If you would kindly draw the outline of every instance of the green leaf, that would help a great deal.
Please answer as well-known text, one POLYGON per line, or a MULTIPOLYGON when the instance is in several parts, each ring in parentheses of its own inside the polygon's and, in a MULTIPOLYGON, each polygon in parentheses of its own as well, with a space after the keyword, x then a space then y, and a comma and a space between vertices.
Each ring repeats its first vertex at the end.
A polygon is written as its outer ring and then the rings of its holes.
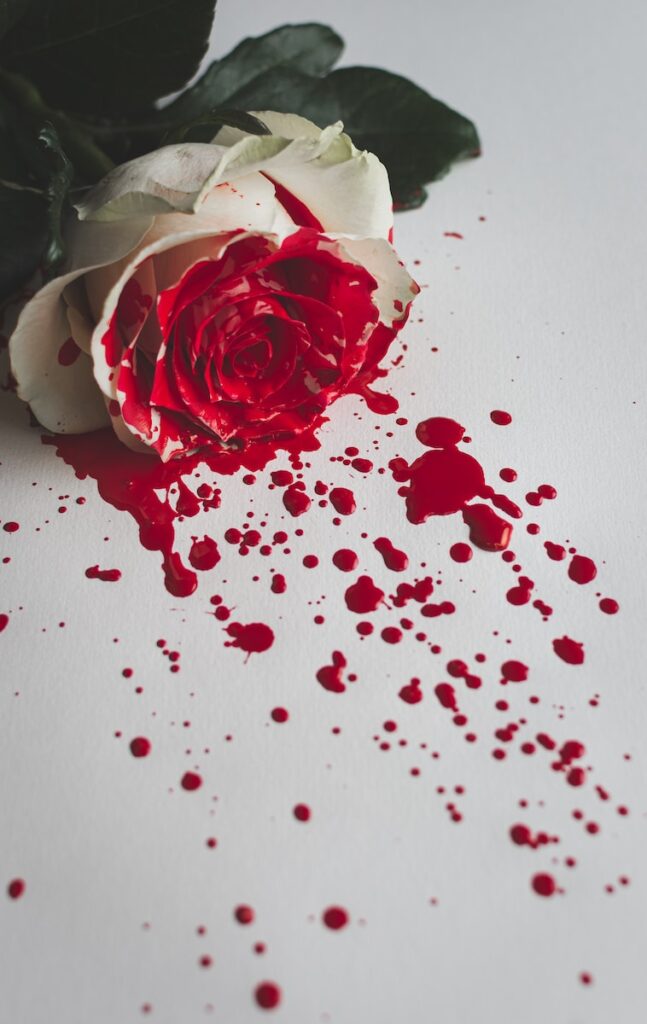
MULTIPOLYGON (((335 71, 326 79, 327 99, 324 110, 330 119, 342 118, 348 133, 359 148, 373 151, 387 166, 393 191, 396 196, 407 193, 423 184, 443 177, 456 160, 478 155, 480 151, 480 139, 473 123, 405 78, 380 69, 365 67, 354 67, 335 71)), ((310 111, 320 113, 316 94, 310 101, 310 111)))
POLYGON ((62 226, 67 205, 67 199, 74 175, 73 167, 63 149, 57 132, 53 125, 48 124, 40 132, 39 139, 52 154, 52 169, 47 189, 48 219, 48 239, 43 258, 43 266, 46 276, 52 276, 63 261, 65 254, 65 249, 62 236, 62 226))
POLYGON ((256 79, 274 69, 289 69, 315 76, 324 75, 336 63, 343 49, 343 40, 329 27, 317 22, 282 26, 259 37, 245 38, 236 48, 223 58, 212 63, 200 79, 159 114, 161 118, 179 121, 187 121, 198 117, 212 107, 226 103, 231 106, 229 100, 256 79))
POLYGON ((0 39, 4 36, 11 27, 19 20, 29 7, 31 0, 0 0, 0 39))
POLYGON ((14 293, 31 277, 39 265, 47 239, 47 204, 44 196, 35 190, 9 186, 0 182, 0 237, 2 241, 0 248, 0 302, 14 293))
POLYGON ((290 68, 275 68, 249 83, 232 97, 230 102, 247 109, 271 109, 302 114, 321 126, 340 120, 358 148, 374 152, 387 167, 393 194, 399 208, 412 208, 414 195, 419 205, 425 200, 422 185, 442 177, 456 160, 479 154, 480 146, 477 130, 471 121, 434 98, 409 80, 384 70, 367 67, 354 67, 333 71, 323 81, 290 68))
POLYGON ((31 4, 26 14, 7 34, 0 45, 0 59, 3 65, 33 80, 50 106, 95 114, 143 109, 160 97, 182 87, 196 70, 207 48, 216 0, 38 0, 31 4))

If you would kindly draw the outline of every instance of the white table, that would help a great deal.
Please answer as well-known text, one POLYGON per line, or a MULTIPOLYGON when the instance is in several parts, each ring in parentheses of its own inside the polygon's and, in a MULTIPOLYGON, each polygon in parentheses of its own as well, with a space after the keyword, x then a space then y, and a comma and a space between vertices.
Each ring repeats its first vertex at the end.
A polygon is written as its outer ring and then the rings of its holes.
POLYGON ((348 41, 347 61, 400 70, 477 121, 485 154, 432 187, 426 208, 397 218, 396 244, 424 287, 406 332, 407 356, 389 378, 409 427, 375 417, 355 398, 339 403, 304 476, 354 487, 360 508, 335 529, 328 508, 291 521, 265 471, 253 489, 257 517, 290 534, 291 555, 273 559, 290 586, 283 596, 270 593, 267 561, 254 552, 245 560, 221 539, 225 527, 241 524, 252 493, 238 478, 223 483, 223 507, 184 524, 184 532, 217 536, 224 558, 185 602, 164 592, 157 556, 140 548, 134 521, 102 502, 92 481, 77 481, 8 394, 2 398, 2 521, 19 520, 20 531, 0 534, 2 608, 11 618, 2 635, 2 829, 0 883, 24 877, 25 895, 0 901, 2 1019, 11 1024, 123 1024, 149 1018, 159 1024, 244 1023, 265 1019, 252 994, 263 978, 280 984, 283 1000, 273 1016, 283 1022, 491 1024, 640 1024, 645 1018, 645 776, 646 694, 644 664, 647 255, 645 4, 599 0, 374 4, 273 3, 220 3, 213 53, 287 20, 327 19, 348 41), (458 516, 410 526, 391 476, 376 471, 392 455, 418 456, 413 425, 430 415, 451 416, 464 424, 490 481, 503 465, 517 468, 519 481, 508 488, 542 530, 536 537, 517 527, 512 547, 553 617, 505 601, 514 576, 499 556, 479 552, 463 567, 452 562, 447 549, 466 534, 458 516), (370 540, 387 534, 411 556, 410 579, 425 560, 458 610, 453 616, 417 621, 444 650, 437 656, 408 633, 397 646, 382 642, 378 630, 412 611, 380 610, 374 635, 362 641, 341 597, 350 580, 330 563, 336 547, 357 549, 362 567, 390 593, 399 579, 385 569, 370 540), (244 662, 210 612, 214 592, 244 621, 267 621, 277 634, 273 648, 244 662), (478 741, 469 745, 432 693, 451 657, 463 658, 484 677, 480 691, 453 680, 478 741), (586 744, 587 784, 572 788, 544 748, 525 756, 519 746, 541 732, 586 744), (596 582, 579 588, 544 551, 543 542, 567 540, 599 565, 596 582), (314 676, 338 648, 359 679, 342 694, 326 693, 314 676), (382 437, 374 471, 365 479, 332 461, 349 444, 370 455, 374 436, 382 437), (586 663, 578 668, 556 659, 550 642, 565 633, 585 643, 586 663), (560 839, 535 850, 512 843, 508 829, 517 822, 560 839), (499 665, 515 656, 531 667, 528 683, 499 687, 499 665), (522 496, 544 481, 557 487, 558 499, 531 510, 522 496), (530 888, 535 872, 549 872, 565 892, 543 899, 530 888), (119 584, 88 580, 84 570, 95 563, 122 568, 119 584), (348 927, 332 932, 320 919, 330 904, 349 910, 348 927), (416 675, 422 679, 424 701, 406 705, 397 691, 416 675), (205 781, 201 791, 185 794, 178 780, 197 765, 205 781), (152 739, 151 756, 135 760, 127 745, 138 734, 152 739), (607 617, 598 610, 594 590, 620 601, 620 614, 607 617), (156 643, 161 637, 182 656, 175 676, 156 643), (496 740, 493 730, 526 719, 511 743, 496 740), (239 903, 254 907, 255 921, 242 926, 233 917, 239 903), (509 428, 490 423, 492 408, 513 413, 509 428), (311 821, 297 822, 291 810, 300 801, 311 806, 311 821), (274 706, 289 708, 289 722, 271 721, 274 706), (315 571, 300 565, 308 551, 321 557, 315 571))

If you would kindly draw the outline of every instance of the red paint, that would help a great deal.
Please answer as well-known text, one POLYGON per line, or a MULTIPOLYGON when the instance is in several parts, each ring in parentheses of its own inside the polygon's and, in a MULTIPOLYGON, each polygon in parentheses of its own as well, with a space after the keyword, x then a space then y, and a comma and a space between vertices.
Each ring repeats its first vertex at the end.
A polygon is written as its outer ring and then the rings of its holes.
POLYGON ((270 627, 263 623, 250 623, 246 625, 234 621, 226 627, 226 632, 232 639, 226 642, 225 646, 238 648, 244 651, 248 656, 253 653, 262 653, 268 650, 274 642, 274 634, 270 627))
POLYGON ((344 597, 349 610, 358 614, 367 614, 376 610, 384 598, 384 592, 376 586, 370 576, 360 576, 356 582, 346 589, 344 597))
POLYGON ((342 572, 347 572, 354 571, 359 563, 359 560, 355 552, 349 549, 339 549, 333 554, 332 559, 333 564, 342 572))
POLYGON ((488 506, 480 504, 465 506, 462 513, 463 520, 469 528, 470 540, 479 548, 489 551, 499 551, 508 547, 512 532, 512 526, 500 517, 488 506))
POLYGON ((433 448, 445 448, 457 445, 462 439, 466 429, 453 420, 443 417, 432 417, 419 423, 416 428, 416 437, 423 445, 433 448))
POLYGON ((473 551, 469 544, 460 542, 452 545, 449 552, 452 560, 458 563, 465 563, 471 560, 473 556, 473 551))
POLYGON ((567 636, 562 636, 564 637, 553 640, 553 648, 555 653, 564 661, 569 664, 575 665, 579 665, 583 663, 585 659, 585 655, 583 647, 583 643, 573 640, 567 636))
POLYGON ((501 410, 494 410, 490 412, 490 418, 493 423, 500 426, 508 426, 512 421, 512 416, 508 412, 501 410))
POLYGON ((531 883, 533 890, 539 895, 543 897, 551 897, 557 890, 557 885, 553 876, 547 873, 538 873, 533 876, 531 883))
POLYGON ((544 547, 549 558, 555 561, 560 561, 564 559, 567 553, 565 548, 561 545, 548 541, 544 542, 544 547))
POLYGON ((281 724, 285 723, 289 718, 289 713, 286 708, 280 707, 274 707, 271 712, 271 717, 274 722, 281 724))
POLYGON ((3 526, 3 530, 8 533, 13 533, 17 532, 20 528, 20 524, 15 521, 7 521, 3 526))
POLYGON ((58 363, 62 366, 67 367, 73 365, 81 353, 81 350, 72 337, 69 337, 61 346, 58 353, 58 363))
POLYGON ((505 482, 511 483, 516 481, 517 477, 517 472, 512 468, 508 467, 504 467, 499 471, 499 475, 501 479, 505 482))
POLYGON ((26 884, 24 880, 20 878, 17 878, 10 881, 7 886, 7 893, 10 899, 15 900, 21 898, 24 893, 26 888, 26 884))
POLYGON ((374 548, 379 552, 383 559, 385 566, 392 571, 399 572, 403 571, 408 567, 409 561, 408 557, 405 552, 395 548, 391 541, 385 537, 378 537, 373 544, 374 548))
POLYGON ((242 925, 248 925, 254 922, 255 914, 253 908, 247 905, 238 905, 234 911, 234 916, 237 922, 242 925))
POLYGON ((599 607, 605 614, 614 615, 619 611, 619 604, 615 599, 609 598, 602 598, 599 603, 599 607))
POLYGON ((352 491, 346 488, 340 487, 336 487, 331 490, 329 495, 331 503, 337 512, 341 515, 347 516, 352 514, 356 509, 356 504, 354 495, 352 491))
POLYGON ((202 786, 203 782, 202 778, 198 773, 190 771, 186 771, 180 781, 180 783, 183 789, 188 792, 192 792, 197 790, 202 786))
POLYGON ((337 931, 345 927, 349 921, 349 915, 345 908, 338 906, 330 906, 322 913, 322 921, 327 928, 337 931))
POLYGON ((113 569, 101 570, 97 564, 85 570, 85 576, 90 579, 96 579, 107 582, 117 582, 121 577, 121 571, 117 569, 113 569))
POLYGON ((286 487, 293 483, 293 474, 287 470, 277 470, 271 472, 271 479, 274 485, 281 488, 286 487))
POLYGON ((5 613, 0 613, 0 633, 2 633, 7 626, 9 622, 9 616, 5 613))
MULTIPOLYGON (((231 476, 242 468, 259 471, 283 449, 289 452, 315 450, 320 445, 310 432, 290 441, 257 442, 240 450, 213 448, 163 463, 157 456, 132 452, 121 443, 110 428, 88 434, 74 435, 42 436, 43 443, 54 447, 58 456, 73 468, 77 477, 82 480, 89 476, 95 480, 102 498, 120 511, 128 512, 138 523, 141 543, 146 549, 161 552, 166 588, 176 597, 186 597, 196 589, 197 579, 195 572, 185 566, 179 554, 174 550, 175 536, 174 524, 179 515, 194 515, 200 508, 199 502, 184 483, 199 466, 204 465, 219 475, 231 476), (177 488, 179 494, 174 508, 170 501, 172 488, 177 488)), ((295 491, 293 515, 297 515, 309 508, 310 500, 302 491, 295 491)), ((283 493, 284 501, 292 488, 283 493)))
POLYGON ((301 803, 298 804, 293 807, 293 814, 296 820, 304 823, 310 820, 311 816, 311 810, 308 805, 301 803))
POLYGON ((271 585, 271 591, 276 594, 281 594, 286 592, 287 588, 287 583, 284 575, 277 573, 272 576, 271 585))
POLYGON ((288 512, 294 517, 298 517, 308 511, 312 503, 305 491, 296 484, 287 488, 283 494, 283 503, 288 512))
POLYGON ((138 736, 132 739, 129 746, 131 754, 136 758, 143 758, 149 755, 152 746, 150 740, 145 737, 138 736))
POLYGON ((274 1009, 280 1005, 282 995, 280 987, 275 983, 271 981, 263 981, 256 988, 254 994, 257 1005, 262 1009, 274 1009))
POLYGON ((346 688, 345 682, 343 680, 343 670, 347 664, 346 657, 339 651, 333 651, 332 656, 332 665, 324 666, 317 671, 316 678, 323 688, 331 692, 338 693, 344 692, 346 688))
POLYGON ((387 643, 392 644, 399 643, 402 638, 402 631, 397 627, 389 626, 391 627, 385 627, 381 632, 381 638, 387 643))
POLYGON ((403 702, 413 705, 419 703, 423 698, 421 687, 421 680, 417 678, 413 678, 410 682, 401 688, 398 695, 403 702))
POLYGON ((568 568, 568 574, 569 578, 578 584, 583 585, 587 584, 593 580, 597 574, 597 569, 593 560, 585 556, 574 554, 568 568))
POLYGON ((518 683, 527 681, 529 670, 527 666, 518 660, 508 660, 501 665, 501 675, 506 681, 518 683))
POLYGON ((189 554, 189 561, 193 568, 203 572, 214 568, 221 558, 217 543, 212 539, 205 535, 201 541, 194 537, 189 554))
POLYGON ((518 606, 526 604, 530 601, 535 583, 526 576, 519 577, 517 585, 507 591, 506 598, 509 603, 518 606))
POLYGON ((438 683, 434 690, 436 697, 444 708, 457 712, 459 707, 457 706, 455 688, 448 683, 438 683))

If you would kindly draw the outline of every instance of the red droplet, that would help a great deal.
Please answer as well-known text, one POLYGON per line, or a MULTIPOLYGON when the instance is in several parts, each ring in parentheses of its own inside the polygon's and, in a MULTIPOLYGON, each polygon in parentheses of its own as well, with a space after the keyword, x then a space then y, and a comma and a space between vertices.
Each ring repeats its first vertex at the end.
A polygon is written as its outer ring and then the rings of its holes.
POLYGON ((301 822, 306 822, 310 820, 311 815, 311 811, 308 805, 299 802, 293 809, 293 814, 296 819, 301 822))
POLYGON ((281 594, 286 592, 287 588, 287 584, 284 574, 276 573, 272 576, 271 585, 271 591, 276 594, 281 594))
POLYGON ((7 886, 7 893, 10 899, 15 900, 19 899, 24 893, 26 888, 26 884, 24 880, 20 878, 12 879, 7 886))
POLYGON ((90 579, 97 579, 106 582, 117 582, 121 577, 121 571, 117 569, 108 569, 104 570, 100 569, 98 565, 94 565, 85 570, 85 576, 90 579))
POLYGON ((489 551, 500 551, 508 547, 512 533, 512 525, 501 518, 488 506, 481 504, 469 505, 463 509, 462 517, 469 529, 470 540, 479 548, 489 551))
POLYGON ((490 412, 490 419, 495 425, 506 426, 512 422, 512 416, 508 412, 501 410, 494 410, 490 412))
POLYGON ((568 568, 568 575, 571 580, 581 585, 591 582, 597 576, 597 569, 593 560, 585 556, 575 554, 572 558, 568 568))
POLYGON ((220 554, 216 541, 205 535, 202 540, 194 539, 189 554, 189 563, 197 570, 204 571, 212 569, 220 560, 220 554))
POLYGON ((546 541, 544 547, 550 560, 561 561, 566 557, 566 549, 561 545, 546 541))
POLYGON ((281 724, 286 722, 289 718, 289 713, 286 708, 280 707, 274 707, 271 712, 271 717, 274 722, 281 724))
POLYGON ((521 662, 516 660, 509 660, 501 665, 501 673, 503 678, 511 682, 523 682, 527 680, 529 670, 527 666, 521 662))
POLYGON ((416 437, 423 445, 434 448, 444 448, 457 445, 464 436, 465 428, 453 420, 443 417, 433 417, 419 423, 416 428, 416 437))
POLYGON ((253 908, 247 905, 238 905, 234 911, 235 920, 242 925, 249 925, 254 921, 255 915, 253 908))
POLYGON ((331 692, 338 693, 345 692, 346 686, 343 680, 343 670, 347 664, 346 657, 339 651, 333 651, 332 656, 332 665, 324 666, 317 671, 316 678, 323 688, 331 692))
POLYGON ((336 487, 331 490, 329 495, 331 503, 337 512, 341 515, 347 516, 352 514, 356 509, 356 504, 353 492, 349 489, 341 487, 336 487))
POLYGON ((339 549, 332 555, 332 562, 340 571, 347 572, 353 571, 360 562, 355 552, 350 549, 339 549))
POLYGON ((274 634, 270 627, 263 623, 252 623, 245 625, 235 622, 229 624, 226 628, 226 632, 232 639, 226 642, 226 646, 231 646, 243 650, 248 656, 252 653, 262 653, 269 649, 274 641, 274 634))
POLYGON ((348 924, 349 918, 348 912, 342 907, 338 906, 330 906, 322 913, 322 920, 326 927, 332 930, 339 930, 343 928, 348 924))
POLYGON ((576 665, 583 664, 585 657, 583 643, 573 640, 567 636, 562 636, 564 637, 553 640, 553 648, 556 654, 564 661, 570 664, 576 665))
POLYGON ((374 547, 381 555, 385 565, 389 570, 397 572, 403 571, 408 567, 409 561, 408 557, 405 552, 397 549, 387 537, 379 537, 374 542, 374 547))
POLYGON ((9 533, 13 533, 17 532, 20 528, 20 524, 15 521, 9 521, 3 524, 3 530, 9 533))
POLYGON ((531 883, 533 890, 539 895, 545 897, 550 897, 557 891, 557 886, 554 877, 547 873, 538 873, 533 876, 531 883))
POLYGON ((384 592, 376 586, 370 576, 362 576, 345 591, 345 601, 349 610, 358 614, 366 614, 376 610, 384 598, 384 592))
POLYGON ((66 341, 61 346, 58 353, 58 363, 63 366, 71 366, 76 360, 80 354, 81 350, 72 337, 68 337, 66 341))
POLYGON ((600 599, 599 605, 600 609, 606 614, 612 615, 617 613, 619 610, 619 603, 614 599, 609 597, 600 599))
POLYGON ((186 771, 181 779, 181 785, 183 789, 190 792, 198 790, 202 786, 203 782, 202 777, 198 774, 191 771, 186 771))
POLYGON ((312 503, 306 492, 295 484, 293 484, 284 491, 283 496, 283 503, 288 512, 294 517, 298 517, 308 511, 312 503))
POLYGON ((259 1007, 263 1009, 274 1009, 281 1003, 281 989, 276 983, 269 981, 264 981, 257 986, 254 993, 256 1002, 259 1007))
POLYGON ((473 556, 473 551, 469 544, 460 542, 453 544, 450 548, 450 556, 452 560, 458 563, 467 563, 473 556))
POLYGON ((151 743, 149 739, 140 736, 132 739, 130 743, 130 750, 132 755, 136 758, 140 758, 147 757, 151 750, 151 743))

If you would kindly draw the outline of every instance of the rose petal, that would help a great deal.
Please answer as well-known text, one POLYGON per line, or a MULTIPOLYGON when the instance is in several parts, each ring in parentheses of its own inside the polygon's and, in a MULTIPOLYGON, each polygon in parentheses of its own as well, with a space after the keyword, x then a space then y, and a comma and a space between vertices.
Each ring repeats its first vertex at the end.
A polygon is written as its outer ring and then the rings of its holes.
POLYGON ((63 291, 87 269, 104 265, 118 259, 136 247, 151 226, 151 220, 141 219, 126 223, 99 227, 95 225, 72 225, 69 235, 69 249, 72 255, 72 262, 67 272, 46 285, 27 303, 21 314, 9 344, 12 372, 17 384, 18 397, 29 404, 40 424, 53 431, 63 433, 78 433, 96 429, 108 423, 104 402, 93 378, 92 362, 85 353, 87 342, 82 330, 75 341, 83 351, 74 362, 66 366, 59 362, 58 355, 61 347, 70 336, 75 314, 68 320, 68 308, 62 297, 63 291))

